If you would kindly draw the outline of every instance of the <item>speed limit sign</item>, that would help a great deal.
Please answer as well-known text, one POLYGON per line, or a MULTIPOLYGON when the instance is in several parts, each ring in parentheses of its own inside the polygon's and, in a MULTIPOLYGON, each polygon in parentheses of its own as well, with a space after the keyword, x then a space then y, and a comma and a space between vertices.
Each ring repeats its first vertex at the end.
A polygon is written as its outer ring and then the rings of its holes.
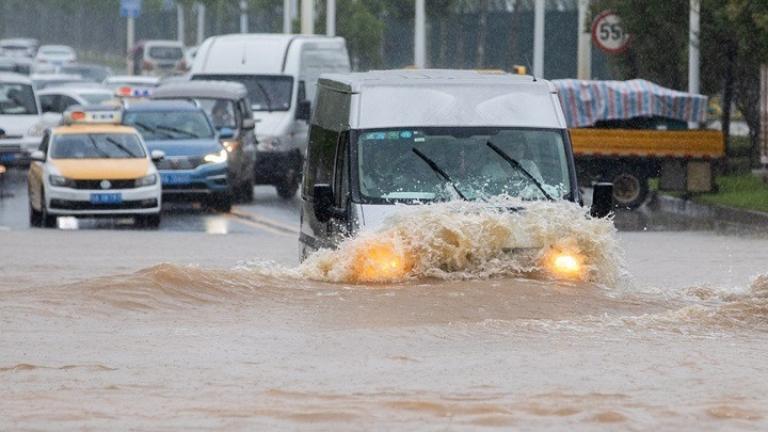
POLYGON ((592 24, 592 40, 603 51, 610 54, 618 54, 624 52, 628 47, 630 38, 622 26, 620 17, 612 11, 604 11, 597 16, 592 24))

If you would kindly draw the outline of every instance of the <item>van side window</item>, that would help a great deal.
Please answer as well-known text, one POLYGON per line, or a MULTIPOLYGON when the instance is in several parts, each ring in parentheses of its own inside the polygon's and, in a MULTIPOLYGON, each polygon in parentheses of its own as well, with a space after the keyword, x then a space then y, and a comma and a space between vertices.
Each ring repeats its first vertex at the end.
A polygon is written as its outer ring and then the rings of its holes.
POLYGON ((348 147, 349 131, 344 131, 339 135, 338 146, 337 144, 334 178, 334 193, 337 207, 342 208, 346 207, 349 190, 349 166, 348 147))
POLYGON ((307 168, 302 191, 303 197, 312 196, 315 184, 333 184, 333 179, 336 151, 339 136, 338 132, 313 125, 310 131, 307 159, 307 168))

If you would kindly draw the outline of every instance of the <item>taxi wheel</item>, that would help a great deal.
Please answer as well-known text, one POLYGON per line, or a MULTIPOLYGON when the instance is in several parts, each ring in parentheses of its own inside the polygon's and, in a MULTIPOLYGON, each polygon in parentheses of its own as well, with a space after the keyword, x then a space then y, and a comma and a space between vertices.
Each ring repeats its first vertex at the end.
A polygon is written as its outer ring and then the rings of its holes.
POLYGON ((42 222, 42 215, 40 211, 34 209, 30 201, 29 208, 29 220, 30 226, 34 227, 38 227, 41 226, 42 222))
POLYGON ((57 227, 57 216, 48 214, 44 192, 44 189, 41 193, 41 223, 42 227, 47 228, 53 228, 57 227))
POLYGON ((158 214, 143 215, 139 215, 135 217, 135 224, 141 227, 154 228, 154 229, 158 228, 161 222, 161 216, 158 212, 158 214))
POLYGON ((249 178, 251 179, 245 181, 242 185, 240 185, 237 192, 238 197, 241 202, 248 203, 253 202, 254 198, 254 182, 253 178, 249 178))

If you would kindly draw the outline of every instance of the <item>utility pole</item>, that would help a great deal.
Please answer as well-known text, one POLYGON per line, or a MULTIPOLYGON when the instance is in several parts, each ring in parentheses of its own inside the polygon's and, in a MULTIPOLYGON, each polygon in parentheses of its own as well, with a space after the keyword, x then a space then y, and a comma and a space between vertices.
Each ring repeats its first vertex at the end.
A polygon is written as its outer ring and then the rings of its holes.
POLYGON ((283 0, 283 33, 288 34, 292 33, 292 22, 291 17, 292 13, 291 0, 283 0))
POLYGON ((206 10, 205 6, 201 1, 197 5, 197 15, 196 38, 196 45, 199 46, 203 41, 205 37, 205 26, 206 10))
POLYGON ((301 34, 314 34, 314 0, 301 0, 301 34))
POLYGON ((534 19, 534 32, 533 61, 533 76, 539 78, 543 78, 544 60, 544 38, 545 16, 545 0, 535 0, 534 19))
POLYGON ((133 53, 135 33, 135 27, 134 18, 129 16, 127 19, 127 46, 128 60, 127 65, 128 71, 128 75, 134 75, 134 62, 133 53))
POLYGON ((327 0, 326 17, 326 35, 330 37, 335 36, 336 32, 336 0, 327 0))
POLYGON ((183 45, 185 45, 185 19, 183 7, 180 3, 176 3, 177 21, 177 40, 183 45))
POLYGON ((415 0, 415 17, 414 40, 414 66, 417 68, 422 69, 426 67, 426 24, 425 0, 415 0))
POLYGON ((240 0, 239 4, 240 8, 240 33, 248 33, 248 17, 247 10, 248 6, 246 0, 240 0))
POLYGON ((689 93, 699 94, 700 90, 700 42, 699 38, 700 28, 700 0, 690 0, 689 23, 689 53, 688 88, 689 93))
POLYGON ((591 79, 591 29, 587 22, 590 0, 579 0, 578 7, 578 60, 577 75, 578 79, 585 80, 591 79))

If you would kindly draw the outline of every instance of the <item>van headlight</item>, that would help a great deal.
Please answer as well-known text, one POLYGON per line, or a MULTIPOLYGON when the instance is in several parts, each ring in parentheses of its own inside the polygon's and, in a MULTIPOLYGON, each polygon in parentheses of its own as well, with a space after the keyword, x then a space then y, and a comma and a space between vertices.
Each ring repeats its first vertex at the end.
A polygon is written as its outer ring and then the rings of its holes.
POLYGON ((41 123, 37 123, 29 128, 27 131, 26 135, 30 137, 42 137, 44 134, 46 127, 41 123))
POLYGON ((211 163, 221 163, 226 162, 228 157, 227 154, 227 150, 223 149, 217 153, 212 153, 205 156, 204 156, 203 160, 206 162, 211 163))
POLYGON ((155 174, 152 174, 145 176, 135 180, 135 187, 140 187, 149 186, 153 185, 157 183, 157 175, 155 174))
POLYGON ((258 138, 257 150, 265 152, 268 151, 273 151, 278 150, 281 145, 281 141, 278 137, 272 136, 263 136, 258 138))
POLYGON ((52 186, 61 187, 74 187, 75 183, 74 180, 58 175, 49 175, 49 181, 52 186))

